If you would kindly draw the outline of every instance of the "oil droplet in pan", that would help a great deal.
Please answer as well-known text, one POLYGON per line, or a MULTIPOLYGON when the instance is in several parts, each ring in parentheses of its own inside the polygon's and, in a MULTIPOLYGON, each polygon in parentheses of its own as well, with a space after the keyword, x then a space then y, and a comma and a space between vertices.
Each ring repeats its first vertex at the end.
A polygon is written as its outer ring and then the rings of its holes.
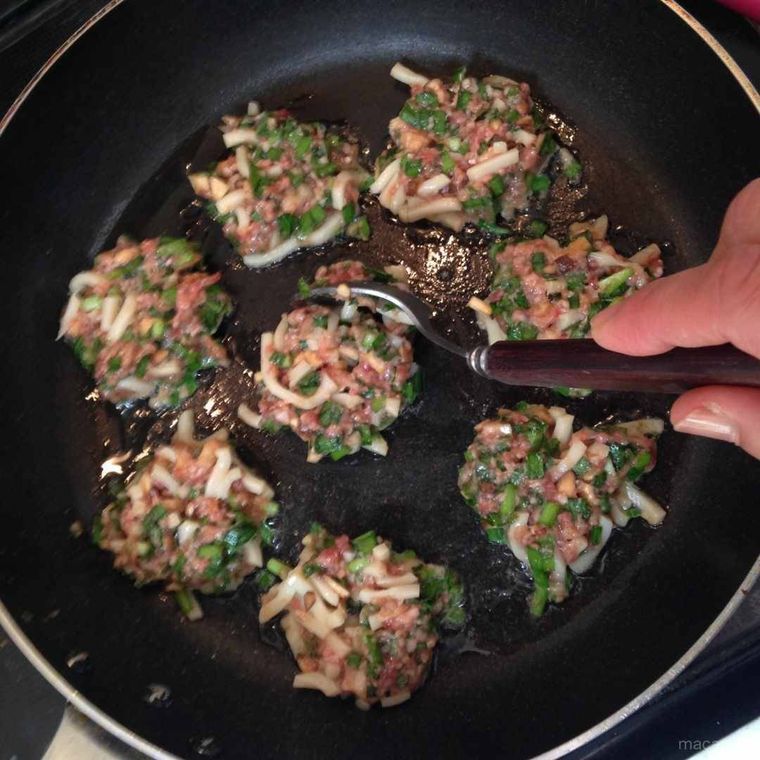
POLYGON ((80 674, 86 673, 90 670, 89 653, 82 651, 84 652, 77 652, 72 654, 67 658, 66 663, 67 667, 74 672, 80 674))
POLYGON ((202 757, 216 757, 220 755, 222 751, 221 745, 219 743, 213 736, 205 736, 207 737, 194 738, 190 740, 192 750, 198 755, 202 757))
POLYGON ((148 704, 155 707, 168 707, 171 703, 171 690, 166 686, 162 684, 153 683, 148 685, 146 693, 143 700, 148 704))

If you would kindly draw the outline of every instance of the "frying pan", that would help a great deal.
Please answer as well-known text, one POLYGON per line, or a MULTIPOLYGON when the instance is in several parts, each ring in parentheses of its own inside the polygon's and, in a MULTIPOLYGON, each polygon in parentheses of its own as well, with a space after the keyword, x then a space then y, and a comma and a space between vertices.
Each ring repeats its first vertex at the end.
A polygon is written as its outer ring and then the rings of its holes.
MULTIPOLYGON (((456 473, 475 421, 519 399, 557 402, 549 391, 501 388, 474 375, 420 340, 415 353, 427 379, 423 400, 390 431, 390 456, 306 466, 304 445, 289 436, 270 438, 237 424, 232 410, 251 391, 244 364, 256 366, 258 334, 272 326, 302 277, 340 256, 409 263, 415 288, 438 306, 448 330, 465 344, 476 336, 457 307, 487 281, 487 264, 476 239, 455 239, 429 228, 397 225, 370 203, 375 235, 368 244, 338 244, 322 254, 304 254, 263 273, 244 272, 214 226, 192 214, 184 166, 219 148, 207 127, 254 96, 268 106, 291 105, 300 117, 351 122, 373 153, 383 146, 387 122, 406 95, 386 74, 397 58, 428 72, 449 72, 465 61, 475 73, 502 72, 530 82, 537 96, 564 119, 586 169, 586 189, 551 203, 547 216, 555 231, 579 213, 609 213, 622 251, 647 240, 666 241, 665 267, 671 272, 706 260, 732 194, 759 172, 757 95, 726 54, 673 3, 352 1, 323 3, 189 0, 114 3, 45 74, 6 119, 0 154, 5 200, 0 210, 4 263, 0 309, 4 360, 0 556, 0 617, 8 632, 53 684, 89 715, 133 745, 155 756, 365 757, 560 754, 615 724, 673 678, 714 634, 758 574, 760 465, 735 447, 664 433, 658 467, 643 485, 670 508, 665 524, 656 531, 638 523, 615 535, 600 567, 579 581, 568 602, 531 621, 524 602, 529 583, 505 548, 488 544, 456 490, 456 473), (89 381, 65 346, 52 342, 68 279, 124 231, 138 237, 184 231, 198 238, 238 305, 226 329, 233 369, 207 378, 191 404, 203 429, 229 425, 245 458, 276 483, 282 511, 279 552, 292 559, 300 536, 315 518, 334 531, 357 533, 370 528, 432 561, 447 562, 465 577, 470 611, 467 634, 444 644, 431 681, 402 708, 361 713, 347 703, 291 690, 295 666, 274 630, 258 631, 256 590, 250 582, 230 597, 203 600, 205 620, 189 625, 158 589, 137 589, 110 568, 110 559, 69 530, 77 519, 86 525, 106 500, 102 461, 167 437, 173 420, 137 408, 124 416, 93 398, 89 381), (152 684, 169 687, 167 700, 146 700, 152 684)), ((667 414, 668 397, 598 393, 566 404, 584 423, 612 415, 667 414)))

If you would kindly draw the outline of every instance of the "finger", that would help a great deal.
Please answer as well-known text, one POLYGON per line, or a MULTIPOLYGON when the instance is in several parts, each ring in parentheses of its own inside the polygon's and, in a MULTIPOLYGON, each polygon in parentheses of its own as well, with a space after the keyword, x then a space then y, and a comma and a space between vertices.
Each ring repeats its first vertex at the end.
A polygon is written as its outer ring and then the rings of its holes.
POLYGON ((760 458, 760 389, 737 387, 709 386, 690 391, 682 395, 673 405, 670 416, 674 429, 680 432, 698 435, 734 443, 756 458, 760 458))
POLYGON ((727 341, 722 328, 723 320, 719 319, 722 309, 717 288, 713 287, 711 266, 707 264, 652 282, 635 294, 600 312, 592 321, 592 338, 607 349, 633 355, 648 355, 662 353, 676 346, 690 347, 721 344, 727 341))

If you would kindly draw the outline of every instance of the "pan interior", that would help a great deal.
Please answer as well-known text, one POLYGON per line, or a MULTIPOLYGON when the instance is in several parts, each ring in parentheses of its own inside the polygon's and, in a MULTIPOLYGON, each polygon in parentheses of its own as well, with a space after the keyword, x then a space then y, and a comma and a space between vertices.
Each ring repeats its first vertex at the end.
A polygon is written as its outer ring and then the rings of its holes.
POLYGON ((738 147, 756 123, 738 88, 699 40, 659 3, 632 11, 580 4, 542 9, 527 1, 467 6, 451 3, 373 3, 284 4, 274 13, 261 2, 232 2, 222 15, 214 4, 193 0, 138 6, 128 2, 107 16, 58 64, 15 118, 0 150, 3 173, 17 190, 0 214, 8 237, 3 315, 16 329, 3 334, 3 348, 13 367, 2 392, 5 420, 0 595, 38 647, 84 694, 128 727, 178 754, 189 754, 209 737, 227 754, 323 756, 328 751, 342 754, 447 754, 468 748, 525 756, 566 740, 613 712, 655 680, 690 646, 728 600, 755 558, 760 518, 747 496, 760 488, 760 467, 734 449, 664 433, 657 469, 643 486, 671 509, 664 526, 654 532, 639 521, 615 535, 598 569, 578 581, 569 601, 534 622, 526 611, 527 580, 506 548, 489 544, 456 489, 456 474, 476 421, 519 400, 565 404, 584 424, 615 416, 666 415, 667 397, 599 393, 587 400, 562 400, 547 391, 506 389, 473 376, 460 361, 417 339, 414 352, 426 380, 422 399, 389 432, 390 454, 382 461, 364 453, 346 462, 306 465, 304 444, 291 435, 269 438, 238 423, 233 410, 250 395, 260 332, 273 327, 295 292, 298 278, 339 257, 409 265, 413 286, 437 306, 441 325, 468 345, 478 336, 461 306, 489 277, 485 242, 396 224, 371 201, 367 209, 375 232, 369 243, 339 243, 319 253, 305 252, 270 270, 250 273, 240 265, 214 225, 206 225, 187 207, 193 198, 183 170, 214 147, 207 126, 255 96, 266 106, 290 105, 300 118, 349 122, 375 155, 406 93, 386 72, 398 57, 428 72, 449 72, 466 61, 477 74, 496 72, 524 79, 570 123, 586 173, 587 191, 551 203, 548 218, 557 232, 575 215, 608 212, 622 251, 649 240, 665 242, 667 272, 704 260, 728 198, 754 173, 738 147), (87 378, 66 347, 52 342, 67 280, 124 231, 136 237, 187 232, 198 239, 238 306, 225 329, 234 366, 209 376, 190 403, 203 430, 229 426, 245 458, 277 486, 282 554, 293 559, 299 539, 313 520, 350 535, 372 528, 398 545, 458 569, 468 586, 468 638, 446 642, 431 682, 403 709, 360 713, 347 704, 290 689, 295 667, 273 630, 258 632, 256 591, 249 583, 231 597, 203 600, 206 619, 195 626, 182 621, 172 601, 154 589, 138 590, 110 569, 109 557, 68 533, 74 519, 88 524, 107 499, 100 466, 106 458, 168 438, 174 416, 155 417, 139 407, 124 416, 93 399, 87 378), (704 145, 723 144, 717 118, 730 109, 735 137, 709 173, 704 145), (671 63, 673 39, 700 83, 684 82, 671 63), (154 683, 169 686, 172 698, 160 709, 144 699, 154 683), (150 53, 126 68, 115 51, 131 43, 150 53), (62 114, 53 144, 41 114, 62 114), (70 668, 66 661, 82 651, 88 655, 70 668))

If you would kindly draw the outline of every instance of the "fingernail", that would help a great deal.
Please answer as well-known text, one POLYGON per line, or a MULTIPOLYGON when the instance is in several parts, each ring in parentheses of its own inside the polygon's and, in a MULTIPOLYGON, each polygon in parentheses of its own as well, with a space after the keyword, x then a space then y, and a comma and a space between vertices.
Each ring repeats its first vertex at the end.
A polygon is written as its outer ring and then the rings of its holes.
POLYGON ((679 432, 707 437, 737 444, 739 440, 739 431, 734 421, 724 414, 718 406, 709 405, 709 406, 698 407, 690 412, 686 417, 673 424, 674 429, 679 432))

